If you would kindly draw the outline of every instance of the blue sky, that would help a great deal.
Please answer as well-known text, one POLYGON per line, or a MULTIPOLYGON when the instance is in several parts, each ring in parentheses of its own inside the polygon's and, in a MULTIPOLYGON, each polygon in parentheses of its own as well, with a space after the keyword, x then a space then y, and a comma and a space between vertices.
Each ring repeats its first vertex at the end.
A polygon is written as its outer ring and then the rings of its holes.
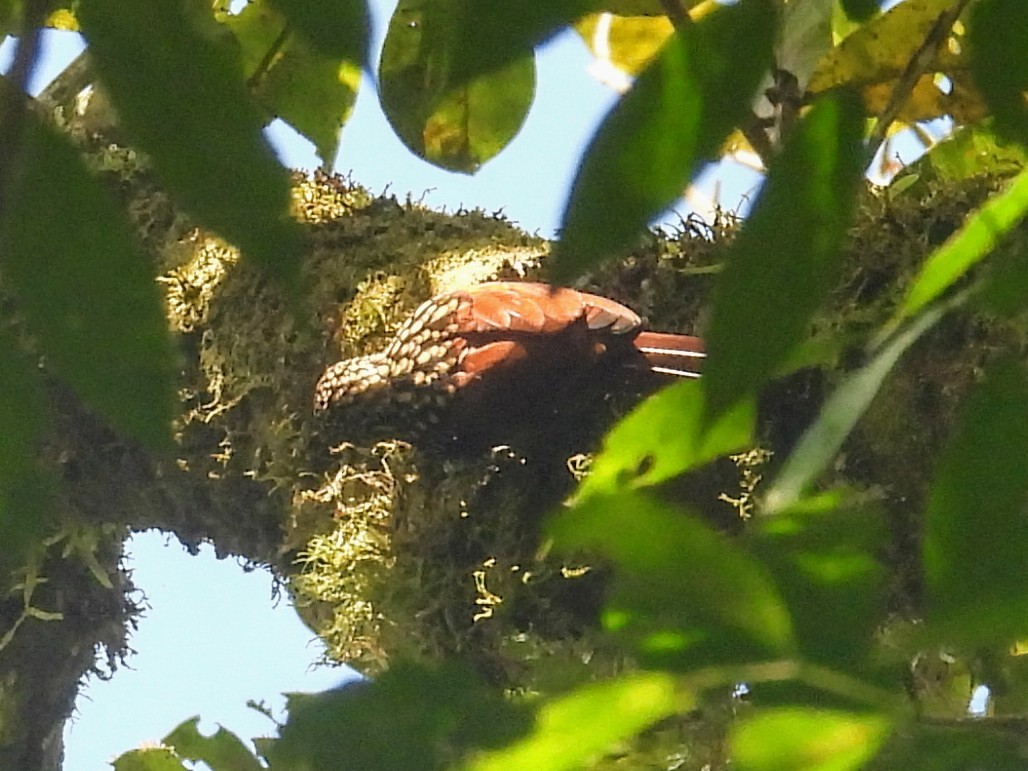
MULTIPOLYGON (((129 563, 135 583, 145 595, 148 609, 130 643, 136 653, 111 681, 90 681, 66 732, 68 771, 100 771, 113 756, 146 742, 154 742, 183 720, 199 713, 207 730, 220 723, 245 739, 274 731, 267 719, 245 706, 247 700, 264 701, 280 713, 283 692, 323 690, 347 677, 344 669, 311 668, 323 649, 286 602, 273 602, 271 576, 261 570, 247 573, 231 560, 216 561, 210 548, 192 558, 172 539, 157 533, 137 534, 130 543, 129 563)), ((579 156, 615 95, 587 74, 590 57, 579 38, 566 33, 539 53, 538 94, 525 126, 511 145, 473 177, 445 173, 413 157, 392 133, 378 105, 372 84, 366 78, 351 121, 345 129, 336 168, 378 193, 386 189, 402 198, 409 192, 430 207, 454 210, 461 206, 503 212, 525 230, 553 236, 579 156)), ((45 35, 44 60, 34 84, 39 89, 81 50, 77 37, 69 32, 45 35)), ((269 131, 285 165, 311 169, 319 163, 309 145, 280 126, 269 131)), ((723 203, 733 207, 756 184, 752 175, 721 174, 723 203)), ((393 1, 372 0, 378 49, 393 1)), ((6 66, 10 45, 0 48, 0 60, 6 66)))

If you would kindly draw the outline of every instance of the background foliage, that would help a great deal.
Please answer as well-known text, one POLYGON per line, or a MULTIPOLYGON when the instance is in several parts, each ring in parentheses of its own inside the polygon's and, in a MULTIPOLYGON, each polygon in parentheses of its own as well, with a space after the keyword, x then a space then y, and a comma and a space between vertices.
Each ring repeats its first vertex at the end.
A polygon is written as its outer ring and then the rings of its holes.
MULTIPOLYGON (((535 47, 569 24, 634 80, 593 137, 582 163, 546 270, 567 281, 625 254, 706 164, 728 152, 749 154, 768 174, 751 214, 731 240, 713 291, 707 337, 711 356, 702 380, 673 386, 642 404, 611 431, 569 507, 550 517, 542 532, 549 549, 600 561, 609 570, 600 620, 610 642, 636 665, 630 671, 553 694, 498 694, 457 663, 397 664, 373 682, 295 701, 277 740, 260 745, 260 759, 227 731, 203 738, 190 720, 170 732, 163 747, 123 754, 118 769, 170 769, 198 759, 215 768, 575 768, 727 693, 733 715, 725 745, 733 767, 746 769, 1021 768, 1025 765, 1023 641, 1028 637, 1028 378, 1023 331, 1028 282, 1023 220, 1027 208, 1028 8, 1021 0, 904 0, 885 12, 869 0, 741 0, 737 3, 575 0, 494 4, 459 0, 399 0, 376 73, 381 106, 410 152, 444 168, 471 174, 515 136, 533 100, 535 47), (873 473, 859 486, 837 475, 847 437, 867 424, 897 362, 930 333, 970 316, 1010 331, 963 372, 969 387, 950 393, 952 416, 927 490, 906 500, 919 538, 903 552, 918 585, 897 604, 889 537, 873 473), (961 184, 980 174, 989 178, 953 233, 923 235, 929 248, 909 275, 889 277, 888 300, 843 337, 825 321, 823 309, 845 273, 842 249, 859 210, 961 184), (757 403, 784 375, 829 362, 844 369, 814 417, 773 466, 741 535, 729 539, 659 485, 760 443, 757 403), (878 192, 863 190, 863 177, 896 129, 943 117, 953 122, 953 135, 878 192), (967 671, 966 686, 986 684, 993 695, 991 715, 972 722, 955 709, 933 709, 924 669, 941 663, 967 671)), ((47 379, 55 377, 122 435, 158 454, 173 448, 177 358, 155 282, 118 194, 102 185, 74 133, 21 93, 35 57, 35 31, 45 25, 80 28, 125 142, 143 153, 162 187, 194 221, 234 246, 298 309, 312 290, 298 262, 305 243, 290 210, 290 180, 260 135, 265 122, 278 115, 311 140, 330 164, 368 58, 367 11, 362 2, 142 3, 85 0, 66 6, 24 0, 0 6, 0 25, 21 40, 0 104, 0 257, 4 310, 0 317, 0 564, 23 601, 0 637, 0 657, 39 608, 30 600, 42 549, 55 521, 53 470, 38 458, 48 430, 47 379)))

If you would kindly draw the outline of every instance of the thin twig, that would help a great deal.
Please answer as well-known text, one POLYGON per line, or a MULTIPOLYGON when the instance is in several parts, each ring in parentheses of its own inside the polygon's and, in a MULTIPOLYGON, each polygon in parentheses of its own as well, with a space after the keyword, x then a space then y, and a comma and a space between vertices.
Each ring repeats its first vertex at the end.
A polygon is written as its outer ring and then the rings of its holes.
POLYGON ((754 152, 760 159, 765 170, 769 164, 775 153, 774 147, 768 134, 764 128, 764 121, 752 110, 740 126, 740 130, 754 152))
POLYGON ((869 166, 878 152, 887 134, 921 77, 929 71, 936 58, 938 50, 949 34, 954 24, 970 0, 958 0, 951 7, 940 15, 917 50, 913 54, 899 78, 886 106, 878 118, 869 138, 866 155, 866 166, 869 166))

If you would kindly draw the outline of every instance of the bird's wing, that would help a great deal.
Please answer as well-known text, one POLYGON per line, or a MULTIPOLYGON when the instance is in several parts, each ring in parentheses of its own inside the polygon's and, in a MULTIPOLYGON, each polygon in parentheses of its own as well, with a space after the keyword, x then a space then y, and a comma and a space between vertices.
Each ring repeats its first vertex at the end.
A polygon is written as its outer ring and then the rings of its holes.
POLYGON ((459 293, 465 300, 458 309, 458 326, 461 333, 506 331, 522 333, 556 334, 583 319, 589 329, 598 330, 606 329, 616 334, 631 332, 640 327, 640 319, 633 311, 611 300, 565 288, 530 282, 491 282, 472 287, 459 293))

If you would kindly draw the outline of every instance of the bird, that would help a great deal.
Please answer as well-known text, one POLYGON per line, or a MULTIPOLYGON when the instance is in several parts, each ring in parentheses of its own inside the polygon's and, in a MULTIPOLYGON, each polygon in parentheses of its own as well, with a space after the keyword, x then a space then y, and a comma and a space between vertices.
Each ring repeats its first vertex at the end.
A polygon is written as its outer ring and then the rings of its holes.
POLYGON ((388 408, 401 413, 427 411, 429 422, 438 422, 439 413, 459 405, 462 412, 494 413, 498 408, 520 415, 526 406, 558 393, 567 394, 566 386, 601 371, 620 369, 687 378, 699 377, 705 351, 701 337, 644 330, 641 318, 631 309, 606 297, 538 282, 494 281, 440 294, 422 303, 400 326, 383 351, 340 361, 325 369, 314 389, 314 412, 319 413, 357 406, 365 416, 388 408))

